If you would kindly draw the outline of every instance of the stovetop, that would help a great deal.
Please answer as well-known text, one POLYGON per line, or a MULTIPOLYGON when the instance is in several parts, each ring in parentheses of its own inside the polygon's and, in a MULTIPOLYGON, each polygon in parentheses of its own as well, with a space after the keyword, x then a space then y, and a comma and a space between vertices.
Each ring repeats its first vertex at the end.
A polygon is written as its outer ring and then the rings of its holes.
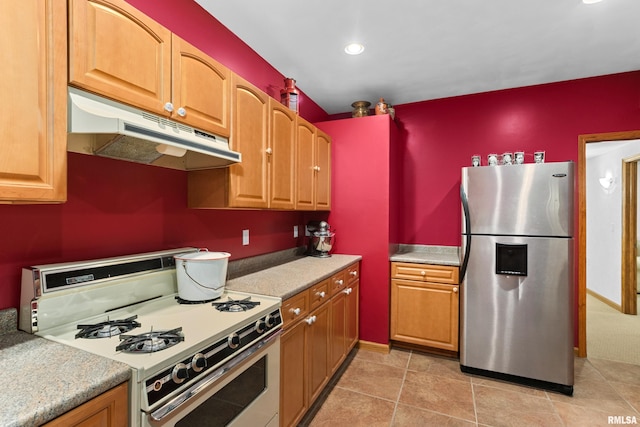
POLYGON ((201 349, 231 334, 243 326, 250 324, 278 309, 281 302, 280 298, 235 292, 225 292, 219 300, 250 298, 252 302, 260 302, 255 307, 245 311, 231 312, 221 312, 214 307, 211 302, 200 304, 180 304, 176 299, 176 295, 169 295, 82 320, 83 324, 104 322, 109 319, 113 320, 126 318, 136 315, 136 321, 142 325, 124 334, 128 336, 162 330, 171 330, 180 327, 185 340, 170 347, 153 353, 131 353, 115 350, 121 342, 120 336, 93 339, 75 338, 78 331, 76 323, 70 323, 38 333, 40 336, 124 363, 135 369, 138 381, 165 367, 188 357, 201 349))

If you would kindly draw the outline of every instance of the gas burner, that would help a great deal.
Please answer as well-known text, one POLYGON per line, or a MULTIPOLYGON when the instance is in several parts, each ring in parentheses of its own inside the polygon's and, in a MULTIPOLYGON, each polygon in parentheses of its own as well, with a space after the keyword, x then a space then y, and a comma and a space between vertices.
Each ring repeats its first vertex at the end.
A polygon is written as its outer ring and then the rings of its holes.
POLYGON ((170 347, 184 340, 181 327, 175 329, 166 331, 153 331, 137 335, 121 335, 120 338, 122 342, 116 347, 116 351, 122 351, 130 353, 150 353, 160 351, 170 347))
POLYGON ((205 300, 197 301, 188 300, 178 297, 180 296, 175 296, 176 301, 180 304, 192 305, 199 304, 205 304, 220 299, 220 297, 205 300))
POLYGON ((216 307, 217 310, 225 312, 240 312, 249 310, 260 304, 260 302, 250 301, 251 297, 248 297, 241 300, 235 300, 229 297, 228 301, 222 302, 213 302, 212 305, 216 307))
POLYGON ((77 328, 82 330, 75 335, 75 338, 87 338, 91 339, 102 338, 107 338, 119 335, 142 325, 136 321, 137 316, 133 316, 128 318, 120 320, 109 320, 100 323, 88 325, 77 325, 77 328))

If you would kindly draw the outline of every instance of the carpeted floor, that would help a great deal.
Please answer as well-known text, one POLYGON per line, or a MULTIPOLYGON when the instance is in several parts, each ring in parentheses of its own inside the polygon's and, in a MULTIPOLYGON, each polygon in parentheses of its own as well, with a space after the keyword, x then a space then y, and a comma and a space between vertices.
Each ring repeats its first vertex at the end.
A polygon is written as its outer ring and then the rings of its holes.
POLYGON ((629 315, 623 314, 587 293, 587 357, 610 360, 640 365, 640 315, 629 315))

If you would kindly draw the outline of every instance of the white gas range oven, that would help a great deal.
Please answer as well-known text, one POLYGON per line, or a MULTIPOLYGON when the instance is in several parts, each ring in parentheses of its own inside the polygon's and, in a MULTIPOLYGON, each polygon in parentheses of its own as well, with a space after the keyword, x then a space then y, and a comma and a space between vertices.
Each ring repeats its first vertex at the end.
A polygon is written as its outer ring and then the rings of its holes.
POLYGON ((132 370, 129 395, 130 409, 130 425, 135 426, 278 426, 278 418, 281 315, 280 298, 227 291, 217 300, 198 303, 188 303, 178 298, 174 255, 195 251, 195 247, 80 262, 36 266, 23 269, 20 315, 19 325, 22 330, 127 364, 132 370))

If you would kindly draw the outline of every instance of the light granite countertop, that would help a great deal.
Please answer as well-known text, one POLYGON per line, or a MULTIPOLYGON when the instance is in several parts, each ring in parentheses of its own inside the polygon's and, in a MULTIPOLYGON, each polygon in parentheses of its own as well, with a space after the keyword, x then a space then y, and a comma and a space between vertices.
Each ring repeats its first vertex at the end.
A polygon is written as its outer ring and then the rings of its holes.
POLYGON ((17 330, 17 313, 14 308, 0 311, 0 390, 0 425, 7 427, 21 427, 38 426, 45 423, 128 380, 132 374, 130 368, 124 364, 17 330))
POLYGON ((454 266, 460 266, 459 247, 443 246, 415 245, 399 245, 397 251, 390 256, 390 261, 397 262, 401 262, 427 264, 454 266))
POLYGON ((283 299, 288 298, 331 276, 337 272, 362 259, 359 255, 349 255, 333 254, 328 258, 306 257, 301 257, 286 263, 232 279, 226 282, 225 288, 234 291, 247 292, 279 297, 283 299))

